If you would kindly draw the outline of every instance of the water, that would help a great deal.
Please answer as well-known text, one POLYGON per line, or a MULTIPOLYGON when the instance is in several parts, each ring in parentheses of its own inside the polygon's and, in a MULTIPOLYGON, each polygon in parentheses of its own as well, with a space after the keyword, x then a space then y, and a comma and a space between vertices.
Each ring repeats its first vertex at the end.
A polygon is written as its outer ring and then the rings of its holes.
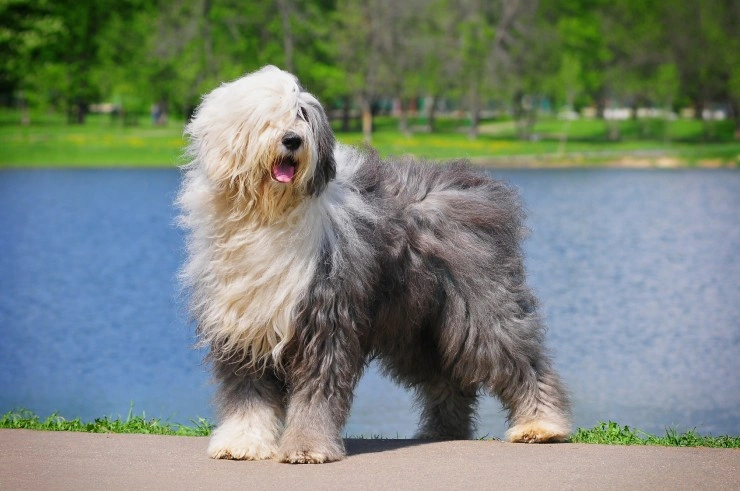
MULTIPOLYGON (((497 175, 519 187, 527 205, 532 233, 526 244, 530 282, 541 299, 556 365, 573 392, 576 426, 590 427, 602 420, 613 420, 659 434, 668 426, 715 434, 740 434, 740 172, 728 170, 635 171, 617 170, 496 171, 497 175)), ((183 257, 181 232, 174 226, 175 212, 171 206, 180 179, 177 171, 73 170, 65 171, 0 171, 0 413, 23 406, 45 417, 55 410, 67 418, 125 417, 129 411, 182 423, 213 415, 209 400, 214 392, 199 352, 191 349, 194 339, 177 291, 175 276, 183 257)), ((417 419, 412 396, 383 379, 372 366, 360 383, 346 434, 412 437, 417 419)), ((499 403, 487 397, 480 405, 479 435, 502 436, 506 427, 499 403)))

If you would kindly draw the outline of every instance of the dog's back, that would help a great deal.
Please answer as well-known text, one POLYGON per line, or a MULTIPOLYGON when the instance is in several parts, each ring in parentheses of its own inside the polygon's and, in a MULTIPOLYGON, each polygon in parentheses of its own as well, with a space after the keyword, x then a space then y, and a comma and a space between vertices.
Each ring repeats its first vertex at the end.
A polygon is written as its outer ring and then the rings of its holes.
POLYGON ((373 152, 361 154, 362 164, 352 163, 352 175, 343 175, 341 158, 337 163, 339 177, 374 209, 375 222, 359 229, 365 243, 373 244, 372 254, 351 260, 355 267, 376 271, 378 280, 367 293, 372 297, 361 302, 372 310, 366 314, 372 322, 369 342, 382 358, 387 359, 394 374, 403 378, 434 367, 474 386, 496 379, 500 366, 491 366, 476 359, 476 353, 533 351, 542 338, 542 327, 535 314, 536 301, 526 285, 521 248, 524 215, 516 192, 509 186, 460 161, 442 164, 420 162, 414 159, 382 160, 373 152), (505 339, 515 344, 506 347, 505 339))

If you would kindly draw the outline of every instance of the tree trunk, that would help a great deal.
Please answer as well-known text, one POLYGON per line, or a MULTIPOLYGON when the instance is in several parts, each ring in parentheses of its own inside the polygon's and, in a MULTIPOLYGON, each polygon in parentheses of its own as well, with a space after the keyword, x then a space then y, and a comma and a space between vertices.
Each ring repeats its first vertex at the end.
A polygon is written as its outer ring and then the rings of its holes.
POLYGON ((19 98, 19 102, 21 114, 21 123, 24 127, 30 125, 30 115, 28 105, 23 93, 19 98))
POLYGON ((702 121, 704 119, 703 116, 705 105, 703 99, 699 98, 697 98, 694 105, 695 107, 694 119, 698 121, 702 121))
POLYGON ((435 131, 436 104, 437 98, 433 95, 425 99, 425 104, 428 103, 428 106, 425 107, 425 111, 427 116, 426 130, 431 133, 435 131))
POLYGON ((372 110, 371 105, 370 98, 364 95, 361 100, 362 122, 362 129, 365 143, 371 144, 372 140, 372 110))
POLYGON ((293 74, 295 70, 293 59, 294 47, 294 43, 290 18, 292 4, 291 0, 279 0, 277 2, 282 24, 283 44, 285 63, 285 69, 293 74))
POLYGON ((343 99, 341 119, 341 130, 344 132, 350 132, 350 120, 351 104, 351 100, 349 96, 345 96, 343 99))
POLYGON ((409 126, 408 119, 408 114, 404 105, 404 101, 403 97, 399 97, 399 123, 398 127, 400 132, 406 136, 410 136, 409 126))
POLYGON ((596 99, 597 103, 596 112, 596 117, 599 119, 605 119, 604 116, 606 105, 605 100, 599 95, 596 99))
POLYGON ((607 141, 619 141, 621 138, 620 128, 620 124, 619 120, 615 119, 606 119, 607 127, 607 141))
POLYGON ((68 124, 77 124, 81 125, 85 123, 86 109, 86 104, 82 101, 76 100, 69 104, 67 112, 68 114, 68 124))
POLYGON ((212 5, 210 0, 205 0, 202 7, 203 27, 203 54, 205 63, 206 71, 208 75, 215 73, 213 50, 213 42, 210 23, 210 12, 212 5))
POLYGON ((480 116, 479 99, 479 93, 476 81, 474 81, 471 88, 470 97, 470 120, 469 139, 477 139, 479 131, 480 116))
POLYGON ((734 126, 735 124, 734 133, 734 140, 740 140, 740 100, 735 99, 731 102, 734 119, 734 126))
POLYGON ((537 120, 540 102, 539 96, 531 96, 530 106, 525 114, 525 119, 527 139, 531 140, 536 137, 534 130, 537 120))
POLYGON ((512 108, 516 131, 516 135, 519 140, 524 140, 528 139, 525 117, 526 117, 524 103, 524 94, 520 89, 515 91, 512 101, 512 108))

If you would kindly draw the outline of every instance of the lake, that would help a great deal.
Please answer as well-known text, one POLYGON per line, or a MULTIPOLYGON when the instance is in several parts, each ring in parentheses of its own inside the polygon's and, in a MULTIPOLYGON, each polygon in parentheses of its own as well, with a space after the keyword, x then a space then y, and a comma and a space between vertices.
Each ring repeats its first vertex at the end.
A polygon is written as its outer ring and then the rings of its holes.
MULTIPOLYGON (((573 394, 576 426, 589 427, 607 419, 661 435, 668 425, 713 434, 740 434, 740 172, 733 170, 600 170, 497 170, 493 174, 519 187, 528 211, 531 234, 525 245, 530 284, 539 296, 556 365, 573 394)), ((125 417, 130 411, 182 423, 213 415, 209 400, 213 392, 201 353, 191 348, 194 338, 175 279, 183 257, 183 236, 174 224, 176 212, 171 205, 178 188, 178 170, 3 170, 0 177, 0 414, 22 406, 44 417, 55 411, 67 418, 125 417)), ((345 434, 412 437, 417 419, 412 396, 383 379, 372 365, 360 383, 345 434)), ((505 424, 499 403, 487 397, 480 403, 478 435, 503 436, 505 424)))

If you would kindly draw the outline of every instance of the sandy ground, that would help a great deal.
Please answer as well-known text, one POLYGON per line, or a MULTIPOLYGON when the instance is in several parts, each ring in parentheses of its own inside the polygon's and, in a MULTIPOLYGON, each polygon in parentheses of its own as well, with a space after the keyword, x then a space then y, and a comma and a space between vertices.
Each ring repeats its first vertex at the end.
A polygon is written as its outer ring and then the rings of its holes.
POLYGON ((19 430, 0 430, 0 490, 36 490, 203 489, 289 490, 298 489, 425 489, 641 489, 740 489, 740 449, 634 447, 575 444, 531 445, 484 441, 422 442, 411 440, 346 440, 349 457, 339 462, 320 465, 292 465, 270 462, 213 461, 205 456, 207 438, 136 435, 96 434, 19 430))

